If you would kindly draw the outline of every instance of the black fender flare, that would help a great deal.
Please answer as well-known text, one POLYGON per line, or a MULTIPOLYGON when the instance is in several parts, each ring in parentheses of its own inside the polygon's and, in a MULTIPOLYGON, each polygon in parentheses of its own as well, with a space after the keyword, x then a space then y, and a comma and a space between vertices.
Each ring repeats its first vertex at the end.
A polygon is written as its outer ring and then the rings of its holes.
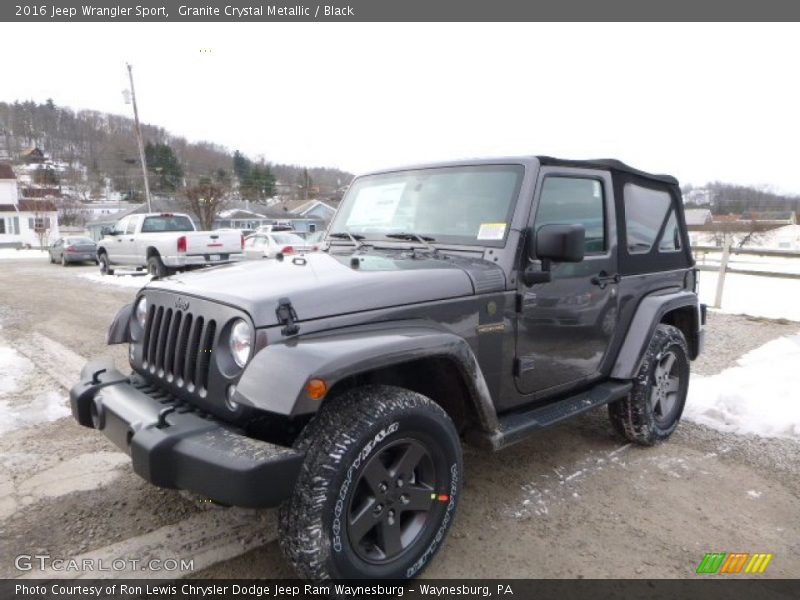
POLYGON ((632 379, 638 371, 645 351, 656 328, 665 314, 674 309, 688 306, 695 307, 697 311, 695 327, 699 328, 701 322, 700 313, 700 306, 697 295, 693 292, 686 290, 676 292, 651 294, 642 299, 637 308, 611 373, 612 378, 624 380, 632 379))
POLYGON ((122 307, 115 316, 108 330, 106 340, 107 345, 112 345, 116 344, 129 343, 132 341, 130 333, 130 322, 132 317, 134 304, 130 303, 122 307))
POLYGON ((462 338, 452 333, 429 325, 392 323, 344 329, 317 335, 312 335, 291 339, 284 343, 269 345, 257 353, 248 364, 237 385, 234 401, 272 413, 293 417, 315 413, 321 404, 320 400, 313 400, 305 394, 306 383, 313 378, 324 379, 329 390, 345 378, 382 368, 428 357, 443 357, 452 360, 458 369, 483 427, 490 431, 498 428, 496 411, 478 362, 468 343, 462 338))

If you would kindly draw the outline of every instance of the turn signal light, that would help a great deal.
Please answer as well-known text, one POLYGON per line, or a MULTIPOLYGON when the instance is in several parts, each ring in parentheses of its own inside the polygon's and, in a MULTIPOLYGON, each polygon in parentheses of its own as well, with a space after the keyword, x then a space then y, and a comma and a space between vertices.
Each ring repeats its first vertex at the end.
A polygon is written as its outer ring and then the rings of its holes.
POLYGON ((293 254, 294 250, 293 246, 286 246, 282 248, 280 252, 283 254, 293 254))
POLYGON ((306 385, 306 392, 309 398, 313 400, 319 400, 323 398, 327 391, 327 385, 324 380, 315 378, 308 381, 306 385))

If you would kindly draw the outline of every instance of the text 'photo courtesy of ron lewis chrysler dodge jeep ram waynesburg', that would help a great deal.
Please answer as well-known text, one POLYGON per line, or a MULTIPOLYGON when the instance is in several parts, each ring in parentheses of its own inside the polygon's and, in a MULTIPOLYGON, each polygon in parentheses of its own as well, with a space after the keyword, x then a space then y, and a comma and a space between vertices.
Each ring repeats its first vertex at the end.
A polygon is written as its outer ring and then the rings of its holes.
MULTIPOLYGON (((116 317, 108 333, 108 344, 127 344, 131 373, 120 373, 109 359, 89 362, 71 392, 72 415, 83 425, 99 430, 130 456, 135 473, 158 486, 190 490, 222 504, 249 507, 279 506, 280 546, 299 576, 313 580, 329 578, 410 578, 419 574, 443 545, 463 490, 462 443, 494 452, 561 421, 604 404, 619 436, 641 445, 653 445, 674 432, 684 409, 692 361, 703 348, 705 307, 698 302, 696 270, 689 245, 678 183, 673 177, 642 172, 615 160, 564 160, 541 156, 426 165, 366 174, 353 180, 327 231, 324 251, 280 256, 275 260, 245 261, 154 279, 116 317)), ((134 238, 148 223, 140 219, 129 231, 134 238)))

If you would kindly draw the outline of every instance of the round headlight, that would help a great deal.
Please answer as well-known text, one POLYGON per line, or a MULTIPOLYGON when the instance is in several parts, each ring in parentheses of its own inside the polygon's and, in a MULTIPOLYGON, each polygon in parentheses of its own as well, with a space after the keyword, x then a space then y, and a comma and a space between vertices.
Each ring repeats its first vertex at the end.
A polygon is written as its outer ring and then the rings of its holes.
POLYGON ((244 367, 250 357, 251 347, 251 329, 248 323, 243 320, 239 319, 235 323, 231 329, 229 344, 231 354, 235 362, 240 368, 244 367))
POLYGON ((135 318, 137 323, 141 329, 144 329, 146 321, 147 313, 147 301, 145 297, 141 297, 137 303, 135 309, 135 318))

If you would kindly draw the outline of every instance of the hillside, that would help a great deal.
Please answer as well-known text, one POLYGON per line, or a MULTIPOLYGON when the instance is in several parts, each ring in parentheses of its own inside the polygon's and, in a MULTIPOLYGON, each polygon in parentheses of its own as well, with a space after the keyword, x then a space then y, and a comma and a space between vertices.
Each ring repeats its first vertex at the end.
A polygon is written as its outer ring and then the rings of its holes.
POLYGON ((682 188, 684 199, 688 208, 702 207, 711 209, 713 214, 740 214, 754 212, 779 212, 794 211, 800 214, 800 196, 775 193, 773 190, 720 182, 711 182, 699 187, 688 185, 682 188))
MULTIPOLYGON (((53 162, 62 164, 57 183, 81 192, 82 199, 106 197, 113 191, 130 200, 141 198, 143 187, 132 118, 89 110, 74 111, 57 105, 49 98, 45 103, 25 102, 0 102, 0 158, 16 159, 27 149, 38 146, 53 162)), ((142 123, 143 138, 155 149, 148 156, 162 158, 176 176, 172 182, 166 182, 162 167, 151 168, 150 182, 155 191, 171 192, 181 187, 193 185, 204 178, 237 182, 243 170, 234 167, 234 152, 212 142, 190 142, 157 126, 142 123)), ((267 163, 244 157, 250 167, 260 170, 261 183, 271 175, 281 195, 335 197, 337 189, 347 185, 353 175, 338 169, 267 163)))

